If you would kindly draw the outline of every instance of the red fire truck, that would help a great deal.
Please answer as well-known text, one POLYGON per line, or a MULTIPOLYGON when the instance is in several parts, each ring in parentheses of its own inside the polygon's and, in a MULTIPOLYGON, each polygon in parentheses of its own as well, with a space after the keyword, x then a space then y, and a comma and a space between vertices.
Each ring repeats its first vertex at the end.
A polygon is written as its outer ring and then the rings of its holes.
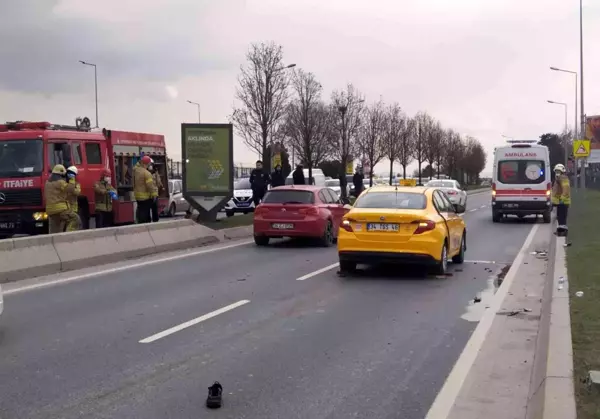
POLYGON ((135 222, 136 203, 133 192, 133 167, 143 155, 150 155, 161 177, 163 186, 159 198, 159 211, 163 211, 168 202, 167 156, 164 135, 159 135, 90 128, 89 118, 77 118, 75 126, 57 125, 47 122, 16 122, 0 124, 0 238, 17 234, 32 234, 48 233, 43 188, 54 165, 76 166, 82 191, 79 201, 79 212, 84 230, 88 228, 95 213, 93 184, 101 178, 103 170, 107 168, 112 172, 112 183, 118 191, 118 197, 113 206, 115 224, 129 224, 135 222))

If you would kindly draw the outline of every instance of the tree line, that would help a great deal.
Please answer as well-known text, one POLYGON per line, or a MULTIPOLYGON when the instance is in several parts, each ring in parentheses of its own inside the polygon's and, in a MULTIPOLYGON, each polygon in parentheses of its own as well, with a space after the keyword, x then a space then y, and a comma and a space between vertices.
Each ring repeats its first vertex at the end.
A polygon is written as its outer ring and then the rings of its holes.
POLYGON ((251 44, 246 56, 246 63, 241 66, 236 94, 240 106, 234 108, 231 121, 247 146, 261 156, 264 166, 270 171, 272 148, 289 149, 312 175, 312 169, 326 163, 337 165, 342 191, 345 191, 346 181, 345 173, 347 165, 357 159, 371 168, 385 160, 389 160, 391 184, 394 163, 401 165, 404 179, 409 165, 416 162, 420 183, 424 168, 429 168, 429 178, 443 174, 456 178, 466 175, 469 180, 476 181, 486 162, 486 154, 478 139, 442 127, 441 123, 426 112, 419 112, 413 116, 408 116, 397 102, 386 104, 382 98, 369 104, 362 93, 351 82, 344 88, 333 92, 327 101, 323 96, 323 88, 313 73, 284 65, 282 46, 273 43, 251 44))

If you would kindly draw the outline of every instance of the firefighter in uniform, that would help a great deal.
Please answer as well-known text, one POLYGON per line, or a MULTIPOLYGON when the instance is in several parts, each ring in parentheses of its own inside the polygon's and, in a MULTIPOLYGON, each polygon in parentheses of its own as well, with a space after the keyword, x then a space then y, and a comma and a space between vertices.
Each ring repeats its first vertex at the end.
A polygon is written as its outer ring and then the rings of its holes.
POLYGON ((158 199, 158 190, 151 174, 147 169, 152 160, 149 156, 143 156, 134 168, 133 184, 134 195, 137 202, 137 208, 136 215, 138 223, 147 223, 151 222, 151 211, 153 203, 158 199))
POLYGON ((94 183, 96 217, 96 228, 104 228, 113 226, 114 222, 112 210, 112 201, 118 198, 116 189, 111 184, 111 170, 105 169, 102 174, 101 179, 94 183))
POLYGON ((67 198, 68 194, 73 192, 75 188, 75 184, 70 184, 65 180, 67 171, 63 165, 58 164, 52 169, 52 173, 47 181, 44 189, 46 208, 46 214, 48 215, 49 231, 50 234, 63 232, 68 224, 78 221, 77 217, 70 207, 67 198))
MULTIPOLYGON (((157 169, 153 160, 151 160, 151 163, 148 169, 151 173, 159 194, 160 194, 164 187, 163 186, 159 171, 157 169)), ((158 201, 154 199, 151 209, 151 214, 152 222, 158 222, 159 218, 158 201)))
POLYGON ((552 204, 557 208, 557 235, 564 236, 568 232, 567 221, 568 210, 571 202, 570 189, 570 181, 566 174, 565 166, 561 164, 557 164, 554 168, 555 175, 555 179, 552 191, 552 204))
POLYGON ((66 225, 66 231, 76 231, 80 229, 82 224, 81 220, 79 215, 78 198, 81 193, 81 188, 79 183, 76 179, 78 173, 78 169, 74 166, 69 166, 66 171, 67 179, 67 183, 75 187, 67 192, 67 200, 71 209, 76 217, 73 221, 66 225))

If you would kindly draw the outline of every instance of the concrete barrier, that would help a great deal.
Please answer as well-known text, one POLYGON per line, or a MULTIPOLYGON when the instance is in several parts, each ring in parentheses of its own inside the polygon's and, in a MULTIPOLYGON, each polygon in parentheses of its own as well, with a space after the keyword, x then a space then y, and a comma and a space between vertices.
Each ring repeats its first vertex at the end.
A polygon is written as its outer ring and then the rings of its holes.
POLYGON ((117 262, 163 252, 180 250, 209 245, 227 240, 252 236, 252 226, 239 227, 217 231, 198 224, 188 219, 165 222, 81 231, 39 236, 0 240, 0 283, 15 281, 98 265, 117 262))

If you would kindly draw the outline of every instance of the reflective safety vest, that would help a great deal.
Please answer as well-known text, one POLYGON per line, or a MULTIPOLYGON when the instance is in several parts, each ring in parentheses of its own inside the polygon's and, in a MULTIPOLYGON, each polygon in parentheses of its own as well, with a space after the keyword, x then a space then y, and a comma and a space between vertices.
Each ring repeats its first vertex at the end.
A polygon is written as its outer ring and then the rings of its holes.
POLYGON ((95 197, 95 205, 96 211, 107 212, 112 212, 112 199, 109 194, 112 191, 117 192, 114 188, 102 180, 95 183, 94 187, 95 197))
POLYGON ((134 182, 133 188, 136 201, 140 201, 147 200, 158 197, 158 189, 155 183, 151 174, 147 169, 142 166, 138 163, 134 168, 134 174, 133 178, 134 182))
POLYGON ((558 175, 555 180, 552 191, 552 196, 551 200, 553 205, 560 205, 558 204, 571 205, 570 187, 570 183, 569 178, 565 175, 558 175))
POLYGON ((152 174, 153 179, 158 190, 160 191, 163 187, 162 181, 159 173, 156 170, 156 172, 152 174))
POLYGON ((67 200, 71 209, 74 211, 72 212, 78 213, 78 197, 81 193, 81 188, 79 183, 74 179, 69 179, 68 181, 69 185, 73 185, 73 189, 68 192, 67 195, 67 200))
POLYGON ((47 181, 44 189, 46 206, 46 213, 49 215, 56 215, 70 210, 70 206, 67 199, 67 196, 69 192, 74 190, 74 185, 69 185, 64 179, 58 179, 60 180, 47 181))

